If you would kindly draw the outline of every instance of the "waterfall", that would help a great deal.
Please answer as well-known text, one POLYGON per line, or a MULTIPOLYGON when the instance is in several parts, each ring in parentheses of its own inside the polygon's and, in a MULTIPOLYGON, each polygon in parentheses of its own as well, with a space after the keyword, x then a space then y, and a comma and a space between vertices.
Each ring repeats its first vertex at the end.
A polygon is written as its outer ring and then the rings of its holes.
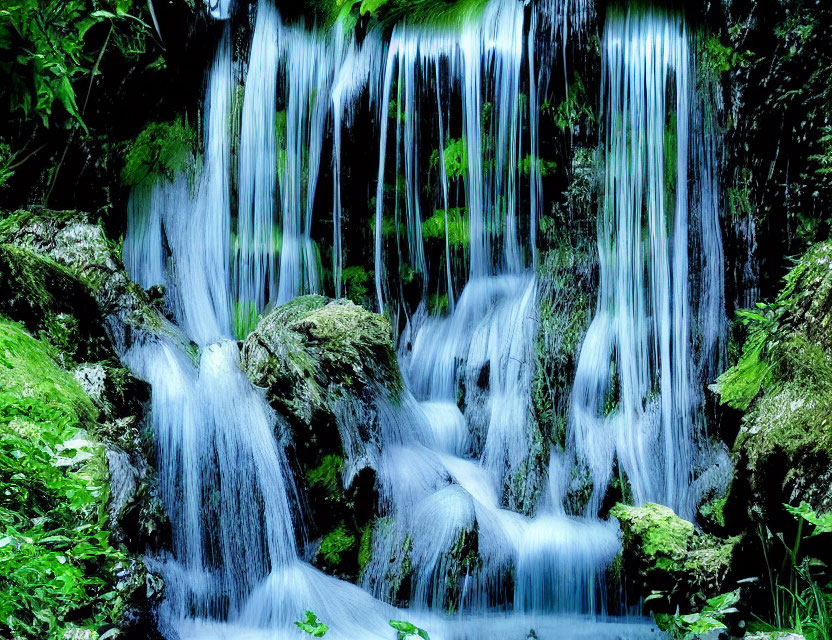
POLYGON ((604 89, 605 168, 601 214, 598 227, 600 286, 596 312, 581 348, 572 396, 571 437, 576 454, 589 470, 594 488, 587 512, 598 510, 616 460, 638 503, 659 502, 672 507, 683 517, 692 518, 695 512, 694 476, 704 443, 699 433, 702 383, 694 358, 692 336, 698 307, 701 313, 699 329, 705 337, 705 360, 712 359, 718 337, 722 332, 722 249, 719 229, 712 129, 693 134, 690 122, 693 113, 702 113, 695 90, 689 34, 680 16, 655 10, 623 13, 613 10, 608 13, 602 49, 604 89), (697 202, 688 191, 691 164, 696 162, 700 194, 697 202), (693 298, 690 279, 701 280, 700 298, 693 298), (692 275, 690 259, 705 268, 692 275), (691 227, 702 240, 695 246, 691 227))
MULTIPOLYGON (((589 2, 554 0, 527 7, 515 0, 476 2, 440 25, 402 20, 387 33, 372 29, 359 41, 340 19, 329 31, 286 23, 270 0, 259 0, 247 61, 233 59, 229 25, 220 40, 205 85, 202 155, 178 176, 133 190, 123 257, 130 276, 143 287, 165 285, 164 309, 173 322, 152 334, 134 334, 121 357, 152 389, 152 414, 161 493, 173 527, 172 548, 147 559, 168 585, 160 615, 162 632, 178 638, 299 638, 293 623, 311 609, 330 627, 327 639, 391 638, 389 619, 410 619, 429 631, 433 640, 525 638, 532 627, 541 638, 646 638, 655 632, 642 618, 610 616, 605 596, 606 572, 621 548, 618 524, 597 515, 616 463, 639 501, 657 500, 691 516, 706 452, 701 434, 701 377, 724 349, 715 126, 694 84, 690 36, 680 15, 656 11, 608 12, 603 44, 605 169, 598 233, 600 280, 597 309, 582 346, 574 384, 567 450, 542 454, 531 395, 537 316, 537 223, 545 205, 539 155, 539 113, 556 47, 592 20, 589 2), (325 575, 304 561, 303 501, 285 457, 292 430, 240 370, 238 343, 267 308, 308 292, 342 291, 344 267, 342 177, 347 159, 341 156, 365 95, 375 129, 372 225, 377 309, 394 319, 403 390, 370 389, 378 437, 350 442, 370 418, 345 410, 336 412, 346 458, 342 479, 346 485, 363 466, 374 470, 380 504, 367 565, 357 586, 325 575), (319 176, 332 156, 332 230, 332 282, 325 281, 314 224, 319 176), (583 515, 568 510, 567 486, 577 464, 588 469, 594 489, 583 515), (408 610, 398 609, 392 572, 403 569, 405 548, 412 575, 408 610), (477 560, 449 581, 459 548, 469 546, 477 560), (429 307, 431 294, 448 298, 442 313, 429 307), (428 143, 438 151, 428 167, 419 148, 428 143), (405 295, 406 278, 419 290, 416 303, 405 295), (424 188, 430 171, 438 176, 434 194, 424 188), (524 493, 539 468, 535 499, 524 493), (244 81, 241 112, 235 88, 237 78, 244 81)), ((230 5, 209 2, 212 16, 228 17, 230 5)))

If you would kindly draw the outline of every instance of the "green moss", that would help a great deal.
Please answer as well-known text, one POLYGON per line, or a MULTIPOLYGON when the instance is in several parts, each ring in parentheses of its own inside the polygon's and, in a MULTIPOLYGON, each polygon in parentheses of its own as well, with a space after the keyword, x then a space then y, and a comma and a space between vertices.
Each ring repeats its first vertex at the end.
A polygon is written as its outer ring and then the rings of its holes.
MULTIPOLYGON (((447 212, 447 228, 449 245, 453 248, 460 248, 468 245, 470 240, 466 207, 449 208, 447 212)), ((439 209, 430 217, 422 222, 422 235, 425 240, 445 240, 445 209, 439 209)))
POLYGON ((142 184, 151 184, 158 179, 163 178, 170 180, 176 175, 185 169, 196 148, 196 133, 182 117, 168 122, 150 122, 129 146, 126 155, 125 164, 121 174, 122 182, 128 186, 136 186, 142 184))
POLYGON ((541 111, 549 115, 560 130, 570 130, 584 122, 591 128, 595 122, 595 115, 587 99, 585 88, 579 75, 575 72, 572 80, 567 86, 567 97, 555 107, 550 104, 548 100, 541 104, 541 111))
POLYGON ((660 568, 672 568, 672 564, 684 555, 694 532, 693 524, 680 518, 669 508, 662 505, 650 503, 640 507, 629 506, 619 503, 611 509, 610 514, 621 522, 625 538, 629 540, 638 539, 640 548, 646 556, 653 559, 660 568))
POLYGON ((339 476, 343 467, 343 457, 339 455, 325 455, 318 466, 307 471, 306 476, 310 486, 322 488, 331 498, 337 498, 341 491, 341 487, 339 476))
POLYGON ((370 560, 372 552, 372 531, 373 531, 371 523, 368 523, 362 528, 358 554, 358 565, 360 573, 366 567, 370 560))
POLYGON ((101 356, 104 348, 104 338, 97 321, 97 305, 89 288, 65 267, 48 258, 11 245, 0 245, 0 314, 22 322, 29 330, 47 337, 52 344, 68 358, 94 359, 101 356), (77 316, 79 310, 87 315, 77 316))
POLYGON ((92 629, 118 621, 125 602, 114 577, 128 564, 126 554, 110 546, 106 523, 106 511, 109 494, 103 448, 85 437, 85 431, 94 427, 97 412, 74 378, 54 362, 50 345, 31 336, 19 324, 0 319, 0 528, 0 635, 25 638, 59 637, 71 626, 92 629))
POLYGON ((343 269, 342 276, 346 297, 357 304, 361 304, 367 301, 370 289, 372 285, 372 273, 367 271, 363 266, 357 265, 352 265, 343 269))
MULTIPOLYGON (((444 149, 444 160, 446 176, 450 180, 454 180, 465 176, 468 169, 468 162, 467 147, 465 138, 450 138, 444 149)), ((439 150, 434 150, 431 155, 430 160, 430 167, 433 171, 439 165, 440 155, 439 150)))
MULTIPOLYGON (((62 415, 69 428, 94 427, 98 412, 72 375, 58 367, 51 355, 54 351, 47 343, 33 338, 21 325, 0 318, 0 387, 5 392, 20 399, 20 402, 47 403, 58 414, 62 415)), ((66 431, 60 433, 64 436, 69 435, 66 431)))
POLYGON ((382 316, 369 312, 347 300, 329 301, 321 296, 304 296, 276 309, 266 316, 245 342, 242 355, 245 370, 257 385, 268 388, 269 399, 278 404, 281 410, 306 424, 311 424, 314 416, 333 415, 328 396, 339 389, 351 393, 363 391, 370 384, 380 386, 396 396, 401 388, 401 379, 395 355, 389 322, 382 316))
POLYGON ((723 496, 702 505, 699 510, 699 513, 705 518, 712 521, 721 527, 725 527, 725 519, 724 510, 727 500, 727 496, 723 496))
POLYGON ((354 536, 348 533, 344 522, 341 522, 337 527, 325 536, 322 540, 319 552, 329 564, 334 565, 340 564, 342 560, 342 554, 354 548, 356 541, 354 536))
POLYGON ((679 517, 668 507, 651 503, 636 507, 618 503, 609 512, 620 521, 622 530, 622 555, 625 574, 629 572, 630 590, 636 588, 636 595, 662 595, 652 606, 672 610, 680 603, 691 606, 721 592, 740 537, 722 539, 697 531, 692 523, 679 517))

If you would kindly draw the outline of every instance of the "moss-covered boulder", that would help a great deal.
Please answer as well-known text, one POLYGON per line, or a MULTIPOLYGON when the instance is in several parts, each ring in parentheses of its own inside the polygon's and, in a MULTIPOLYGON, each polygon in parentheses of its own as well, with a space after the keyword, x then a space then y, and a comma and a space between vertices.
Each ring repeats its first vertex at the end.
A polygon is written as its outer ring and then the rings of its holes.
POLYGON ((91 309, 97 308, 101 315, 117 317, 124 329, 148 332, 164 332, 183 340, 152 303, 147 293, 128 278, 121 261, 119 246, 107 238, 102 227, 94 223, 86 213, 75 211, 55 211, 41 208, 5 213, 0 223, 0 243, 9 244, 50 259, 63 267, 87 286, 96 303, 91 309))
POLYGON ((609 512, 620 521, 622 532, 621 576, 630 602, 653 595, 644 607, 657 612, 674 612, 678 606, 687 611, 698 610, 706 600, 727 590, 732 558, 740 537, 722 539, 701 532, 690 522, 679 517, 668 507, 651 503, 636 507, 618 503, 609 512))
POLYGON ((95 300, 89 287, 62 265, 49 258, 9 244, 0 244, 0 314, 20 321, 34 334, 43 334, 66 356, 73 361, 97 360, 108 355, 109 347, 95 300))
MULTIPOLYGON (((157 332, 169 325, 139 287, 129 281, 119 259, 117 245, 108 240, 99 226, 91 223, 85 214, 38 209, 7 214, 0 221, 0 314, 22 323, 39 341, 54 362, 83 397, 92 414, 83 421, 84 438, 92 443, 103 470, 101 480, 104 510, 97 524, 113 546, 121 551, 125 563, 116 567, 118 582, 130 582, 140 592, 159 581, 144 570, 138 556, 149 548, 163 546, 170 536, 167 518, 156 494, 155 477, 151 464, 152 442, 143 428, 144 408, 149 396, 147 386, 132 376, 120 363, 115 349, 124 343, 128 331, 157 332)), ((143 604, 138 610, 124 613, 127 626, 142 626, 151 612, 143 604)), ((69 414, 68 423, 77 422, 69 414)), ((138 634, 146 638, 147 629, 138 634)))
POLYGON ((317 565, 332 574, 355 580, 359 571, 358 559, 362 532, 376 512, 375 474, 367 465, 367 447, 378 447, 377 400, 395 401, 402 386, 389 323, 384 317, 370 312, 346 300, 333 300, 313 295, 298 298, 275 309, 264 317, 243 344, 241 361, 244 369, 254 384, 265 388, 269 401, 291 425, 292 441, 317 538, 310 555, 317 565))
POLYGON ((323 297, 311 295, 298 298, 274 310, 264 318, 246 340, 241 354, 244 368, 254 383, 267 389, 269 398, 286 413, 304 424, 322 414, 332 413, 329 397, 333 387, 357 394, 382 388, 394 393, 400 388, 401 381, 392 341, 390 325, 385 318, 345 300, 331 301, 323 297))
POLYGON ((740 317, 747 327, 747 336, 737 363, 721 376, 713 387, 722 402, 742 412, 739 430, 734 444, 735 476, 726 508, 728 525, 739 529, 748 518, 759 524, 784 517, 783 502, 797 505, 806 500, 817 512, 832 511, 832 242, 814 245, 786 276, 785 285, 773 303, 742 313, 740 317))

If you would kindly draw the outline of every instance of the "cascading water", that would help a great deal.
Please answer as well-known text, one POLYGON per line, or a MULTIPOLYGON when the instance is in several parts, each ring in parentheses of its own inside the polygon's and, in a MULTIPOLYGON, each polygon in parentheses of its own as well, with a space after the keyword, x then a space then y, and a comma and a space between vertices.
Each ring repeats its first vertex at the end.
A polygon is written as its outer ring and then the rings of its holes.
POLYGON ((596 313, 581 349, 572 397, 571 440, 577 457, 588 469, 595 490, 586 511, 596 513, 612 475, 614 459, 627 479, 637 503, 661 502, 689 519, 694 515, 698 488, 693 477, 708 448, 696 431, 702 427, 698 414, 702 402, 700 370, 717 357, 723 329, 722 249, 718 218, 713 131, 706 127, 691 131, 690 116, 701 112, 694 86, 690 39, 681 17, 656 11, 631 14, 612 11, 607 20, 602 53, 605 97, 605 168, 602 209, 598 227, 600 286, 596 313), (693 162, 699 189, 698 199, 688 196, 689 168, 693 162), (694 358, 692 341, 695 322, 702 339, 699 364, 694 358), (698 297, 692 295, 690 280, 696 281, 698 297), (696 253, 691 228, 700 239, 696 253), (700 270, 691 274, 690 257, 700 270))
MULTIPOLYGON (((570 15, 580 27, 589 20, 585 1, 544 2, 530 10, 514 0, 492 0, 445 26, 398 24, 387 39, 372 31, 359 43, 338 24, 328 33, 285 25, 270 0, 259 1, 247 68, 238 147, 231 143, 233 64, 228 32, 219 43, 206 88, 202 162, 173 180, 139 188, 132 194, 124 254, 129 273, 142 286, 165 285, 165 307, 177 325, 133 338, 122 359, 152 387, 152 414, 162 495, 174 530, 173 548, 149 560, 167 579, 161 630, 181 638, 301 638, 293 624, 309 608, 330 626, 329 639, 390 638, 389 618, 407 618, 426 628, 433 638, 524 638, 532 626, 540 638, 647 638, 654 630, 637 618, 615 623, 606 617, 603 575, 620 548, 618 526, 596 516, 616 458, 639 500, 660 500, 688 514, 692 504, 698 372, 716 357, 721 334, 721 263, 712 126, 689 124, 700 108, 691 81, 689 38, 680 17, 651 11, 630 16, 610 11, 604 33, 606 171, 599 237, 601 280, 598 309, 583 346, 575 382, 569 450, 552 452, 541 497, 525 516, 516 489, 532 463, 531 358, 537 329, 536 230, 543 199, 538 158, 538 102, 548 80, 547 57, 536 50, 539 37, 567 36, 570 15), (421 301, 403 323, 399 357, 405 385, 397 397, 380 388, 375 394, 379 441, 345 444, 344 483, 364 465, 375 470, 381 515, 374 528, 370 560, 357 587, 325 575, 301 560, 296 540, 304 536, 295 485, 284 455, 288 428, 241 372, 234 335, 247 332, 267 306, 325 287, 311 227, 328 121, 333 145, 333 290, 342 290, 342 138, 354 121, 356 101, 365 90, 378 119, 379 145, 374 221, 376 298, 379 308, 394 316, 406 307, 399 275, 407 264, 421 284, 421 301), (437 124, 439 186, 434 201, 425 195, 420 153, 421 118, 437 124), (583 516, 567 513, 566 486, 575 461, 589 469, 596 490, 583 516), (406 547, 412 569, 410 611, 393 609, 396 586, 389 576, 406 547), (440 262, 428 254, 422 227, 434 206, 445 230, 440 262), (466 147, 455 185, 447 172, 444 150, 455 126, 466 147), (449 585, 454 548, 463 543, 475 548, 478 560, 449 585), (450 245, 452 205, 468 208, 463 249, 450 245), (433 285, 448 297, 448 315, 428 313, 426 297, 433 285), (701 254, 688 265, 689 229, 701 254), (404 186, 384 192, 391 168, 404 186), (687 196, 689 165, 698 187, 687 196), (618 409, 604 414, 604 404, 614 395, 618 409), (235 170, 238 198, 230 195, 235 170)), ((362 432, 348 422, 366 419, 343 411, 338 417, 341 434, 362 432)), ((209 4, 215 18, 228 15, 227 4, 209 4)))

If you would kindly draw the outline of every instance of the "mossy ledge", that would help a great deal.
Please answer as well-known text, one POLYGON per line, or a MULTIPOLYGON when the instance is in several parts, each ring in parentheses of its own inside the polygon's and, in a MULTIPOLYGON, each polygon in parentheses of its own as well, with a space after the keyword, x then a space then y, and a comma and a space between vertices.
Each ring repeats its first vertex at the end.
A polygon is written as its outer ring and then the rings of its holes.
POLYGON ((699 610, 707 599, 721 593, 728 582, 734 551, 740 541, 739 537, 724 539, 698 531, 694 524, 677 516, 670 508, 658 504, 650 503, 637 507, 618 503, 610 510, 610 515, 620 520, 622 532, 621 578, 629 600, 634 602, 652 595, 645 608, 654 612, 675 612, 677 606, 686 611, 699 610))

